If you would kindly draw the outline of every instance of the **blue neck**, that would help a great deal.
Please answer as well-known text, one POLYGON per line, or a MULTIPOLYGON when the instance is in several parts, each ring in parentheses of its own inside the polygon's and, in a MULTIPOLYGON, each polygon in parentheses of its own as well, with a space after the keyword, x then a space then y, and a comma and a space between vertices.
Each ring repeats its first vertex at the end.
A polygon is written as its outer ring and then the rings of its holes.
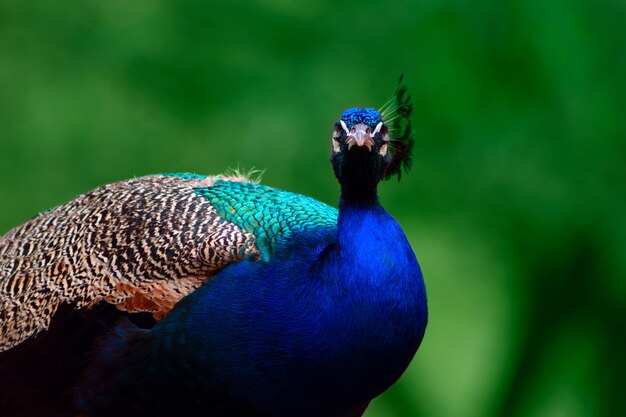
POLYGON ((349 260, 350 268, 357 264, 370 265, 371 261, 377 259, 377 251, 379 247, 377 243, 386 242, 394 244, 394 240, 385 235, 385 224, 389 222, 395 222, 382 207, 379 203, 377 197, 365 200, 349 200, 342 196, 338 219, 337 242, 337 250, 342 264, 349 260))
POLYGON ((342 195, 338 220, 337 243, 324 262, 325 275, 336 277, 336 285, 347 294, 345 301, 337 302, 337 297, 330 308, 328 328, 332 328, 338 317, 343 317, 349 325, 342 331, 325 336, 333 339, 333 349, 338 350, 345 346, 348 359, 342 358, 337 367, 345 367, 354 378, 349 381, 338 381, 338 385, 348 383, 356 393, 360 389, 373 396, 379 394, 397 379, 410 361, 422 338, 427 318, 425 293, 421 272, 414 254, 404 233, 398 224, 379 203, 377 198, 351 199, 342 195), (368 363, 367 369, 358 369, 368 363))

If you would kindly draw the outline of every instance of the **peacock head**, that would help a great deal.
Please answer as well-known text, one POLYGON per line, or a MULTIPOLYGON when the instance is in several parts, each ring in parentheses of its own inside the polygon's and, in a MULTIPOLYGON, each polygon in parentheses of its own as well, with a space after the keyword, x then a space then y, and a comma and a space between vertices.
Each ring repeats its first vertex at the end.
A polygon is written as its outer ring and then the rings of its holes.
POLYGON ((335 124, 332 136, 332 145, 331 162, 335 174, 345 192, 367 192, 375 189, 379 181, 396 176, 401 177, 402 171, 408 172, 411 164, 411 155, 414 142, 411 119, 413 104, 401 79, 393 98, 379 111, 372 108, 352 108, 345 110, 335 124))

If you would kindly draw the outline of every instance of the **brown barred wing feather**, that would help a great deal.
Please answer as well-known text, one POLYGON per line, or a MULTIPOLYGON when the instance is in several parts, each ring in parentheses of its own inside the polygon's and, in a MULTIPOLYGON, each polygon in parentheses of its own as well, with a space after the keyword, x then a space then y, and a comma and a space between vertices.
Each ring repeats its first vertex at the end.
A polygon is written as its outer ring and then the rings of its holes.
MULTIPOLYGON (((164 315, 182 298, 192 292, 224 266, 243 257, 259 257, 253 234, 220 218, 215 209, 206 199, 194 192, 194 187, 210 185, 217 177, 194 179, 172 176, 148 176, 107 185, 85 194, 66 204, 41 214, 30 221, 12 230, 0 239, 0 352, 9 349, 48 328, 55 313, 61 304, 68 304, 77 309, 88 309, 101 302, 113 304, 120 310, 130 312, 150 312, 158 319, 164 315)), ((229 181, 248 181, 243 178, 228 178, 229 181)))

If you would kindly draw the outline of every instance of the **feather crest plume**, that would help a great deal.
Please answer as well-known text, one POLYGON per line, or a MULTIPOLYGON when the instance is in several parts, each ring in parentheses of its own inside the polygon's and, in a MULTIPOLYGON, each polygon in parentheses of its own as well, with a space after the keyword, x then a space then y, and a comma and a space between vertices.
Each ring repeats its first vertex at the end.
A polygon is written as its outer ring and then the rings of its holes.
POLYGON ((391 159, 383 177, 386 180, 396 175, 400 180, 403 171, 407 173, 410 169, 412 164, 412 155, 415 139, 412 124, 412 113, 414 108, 414 104, 407 87, 404 83, 404 76, 401 74, 395 93, 383 106, 379 111, 385 123, 390 129, 390 138, 389 142, 391 159))

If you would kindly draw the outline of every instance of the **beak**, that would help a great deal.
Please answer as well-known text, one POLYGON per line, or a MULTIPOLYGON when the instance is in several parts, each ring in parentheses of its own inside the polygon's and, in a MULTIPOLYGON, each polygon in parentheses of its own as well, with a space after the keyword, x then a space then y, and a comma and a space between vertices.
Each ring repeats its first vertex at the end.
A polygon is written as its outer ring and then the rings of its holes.
POLYGON ((366 124, 361 123, 354 125, 350 131, 348 131, 347 137, 348 151, 355 145, 359 147, 367 147, 368 150, 371 151, 375 144, 374 138, 374 134, 371 133, 371 129, 366 124))

